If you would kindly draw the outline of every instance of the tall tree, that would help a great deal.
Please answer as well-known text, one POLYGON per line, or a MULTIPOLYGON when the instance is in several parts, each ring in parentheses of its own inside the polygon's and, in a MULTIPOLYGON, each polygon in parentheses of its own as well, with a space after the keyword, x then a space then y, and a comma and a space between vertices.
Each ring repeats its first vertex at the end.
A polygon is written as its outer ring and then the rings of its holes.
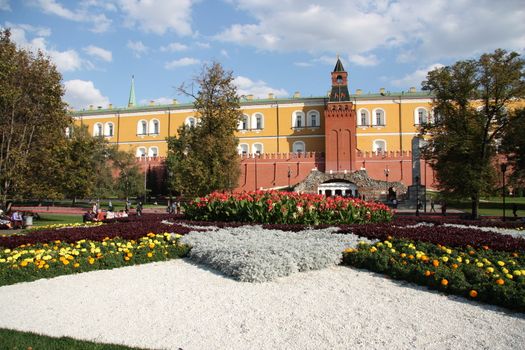
POLYGON ((140 169, 134 154, 130 152, 118 151, 114 151, 111 157, 112 164, 117 174, 117 181, 116 188, 118 191, 119 197, 127 199, 132 196, 141 196, 145 194, 144 181, 144 173, 140 171, 140 169))
POLYGON ((219 63, 214 62, 210 65, 204 65, 201 75, 193 80, 199 87, 199 91, 195 94, 183 85, 179 88, 180 92, 194 99, 194 107, 201 120, 193 126, 184 125, 178 129, 178 136, 168 138, 168 155, 166 163, 169 173, 170 190, 177 192, 192 195, 203 195, 215 190, 231 189, 236 187, 240 171, 237 149, 238 141, 234 134, 242 115, 232 72, 225 71, 219 63))
POLYGON ((494 159, 496 144, 508 126, 510 121, 509 106, 513 99, 525 97, 525 63, 518 53, 497 50, 493 53, 484 54, 477 60, 460 61, 451 66, 436 69, 428 73, 427 79, 423 84, 423 89, 433 92, 434 121, 424 126, 421 132, 431 137, 424 151, 425 157, 430 160, 436 174, 440 189, 447 195, 471 198, 472 217, 477 218, 480 197, 483 192, 494 188, 494 159))
POLYGON ((521 109, 512 110, 513 118, 511 118, 509 126, 503 135, 501 145, 501 150, 506 154, 508 162, 511 166, 511 173, 510 178, 513 185, 521 188, 525 187, 525 108, 519 108, 521 109))
POLYGON ((32 193, 31 185, 40 184, 32 188, 42 193, 47 188, 56 188, 52 183, 45 184, 49 178, 42 176, 37 172, 39 167, 50 169, 56 167, 56 153, 58 145, 65 140, 65 128, 72 123, 67 113, 62 97, 64 92, 61 83, 61 76, 54 65, 42 52, 34 53, 18 48, 11 40, 10 30, 6 29, 0 33, 0 200, 5 204, 7 198, 17 197, 24 193, 32 193))

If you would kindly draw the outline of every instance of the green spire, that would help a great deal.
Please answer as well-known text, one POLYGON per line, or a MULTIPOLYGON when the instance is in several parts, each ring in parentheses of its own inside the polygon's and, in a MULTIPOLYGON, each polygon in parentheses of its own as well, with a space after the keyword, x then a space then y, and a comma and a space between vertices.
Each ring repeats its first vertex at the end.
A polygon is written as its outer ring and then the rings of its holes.
POLYGON ((334 69, 334 72, 343 72, 345 71, 339 57, 339 55, 337 55, 337 60, 336 65, 334 69))
POLYGON ((131 86, 130 92, 129 96, 128 107, 135 107, 136 105, 135 89, 134 84, 134 75, 132 75, 131 86))

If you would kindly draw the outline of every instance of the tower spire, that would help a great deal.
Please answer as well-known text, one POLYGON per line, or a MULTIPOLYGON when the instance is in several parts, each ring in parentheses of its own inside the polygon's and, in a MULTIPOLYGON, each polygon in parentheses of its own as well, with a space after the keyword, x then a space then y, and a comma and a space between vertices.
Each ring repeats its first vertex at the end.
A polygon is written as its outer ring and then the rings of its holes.
POLYGON ((135 107, 136 105, 135 89, 134 84, 134 75, 132 75, 131 85, 130 92, 129 96, 128 107, 135 107))

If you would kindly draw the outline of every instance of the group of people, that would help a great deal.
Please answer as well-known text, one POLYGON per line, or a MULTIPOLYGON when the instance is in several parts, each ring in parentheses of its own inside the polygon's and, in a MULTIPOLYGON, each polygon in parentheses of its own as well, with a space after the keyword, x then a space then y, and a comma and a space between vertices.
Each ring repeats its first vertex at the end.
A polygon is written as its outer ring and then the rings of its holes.
POLYGON ((30 216, 25 213, 20 211, 15 210, 10 213, 6 213, 0 209, 0 229, 19 229, 24 228, 24 224, 25 216, 30 216))
POLYGON ((181 212, 181 207, 180 202, 173 200, 169 200, 168 203, 167 212, 171 214, 180 214, 181 212))
MULTIPOLYGON (((96 201, 93 205, 91 209, 84 213, 83 218, 83 222, 104 221, 102 220, 110 219, 128 217, 131 209, 132 209, 131 203, 128 199, 125 203, 125 208, 121 211, 114 211, 113 203, 109 201, 107 210, 101 209, 99 201, 96 201)), ((143 207, 142 202, 139 201, 135 208, 137 216, 142 216, 143 207)))

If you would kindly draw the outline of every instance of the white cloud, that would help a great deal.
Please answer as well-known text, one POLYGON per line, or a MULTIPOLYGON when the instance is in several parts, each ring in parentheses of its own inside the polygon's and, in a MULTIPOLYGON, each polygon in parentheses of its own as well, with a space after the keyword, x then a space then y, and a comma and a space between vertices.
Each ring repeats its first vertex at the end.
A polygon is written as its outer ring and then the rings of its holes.
POLYGON ((89 46, 84 48, 83 50, 89 55, 107 62, 111 62, 112 60, 112 52, 96 46, 92 45, 89 46))
POLYGON ((241 76, 237 76, 233 82, 237 87, 239 95, 253 95, 259 98, 267 98, 269 93, 272 93, 276 96, 288 96, 288 92, 283 89, 276 89, 269 86, 263 80, 253 81, 246 77, 241 76))
POLYGON ((361 0, 357 1, 335 0, 324 2, 309 0, 228 0, 236 8, 254 19, 251 23, 233 24, 215 37, 219 40, 271 51, 306 51, 314 55, 321 53, 340 53, 348 57, 352 63, 370 65, 379 63, 376 50, 393 49, 401 51, 397 61, 417 60, 429 63, 444 58, 459 58, 470 57, 501 47, 511 50, 521 50, 525 45, 525 28, 523 0, 494 1, 488 0, 434 1, 423 3, 411 0, 383 1, 361 0))
POLYGON ((220 54, 226 58, 229 58, 229 55, 227 50, 223 49, 221 49, 220 52, 220 54))
POLYGON ((110 100, 99 91, 94 85, 92 81, 76 80, 69 80, 64 83, 65 88, 65 92, 64 99, 69 105, 75 108, 85 108, 90 105, 97 106, 107 106, 110 100))
POLYGON ((141 42, 143 41, 133 41, 129 40, 127 44, 127 47, 132 50, 135 56, 135 57, 139 58, 144 54, 146 54, 149 50, 150 49, 141 42))
POLYGON ((179 59, 168 62, 165 64, 165 68, 168 69, 173 69, 181 67, 193 65, 197 64, 201 61, 195 58, 185 57, 180 59, 179 59))
POLYGON ((378 59, 374 54, 366 55, 354 54, 349 56, 349 61, 356 64, 360 66, 374 66, 380 63, 378 59))
POLYGON ((212 46, 208 43, 202 42, 196 42, 195 45, 200 48, 207 49, 208 49, 212 46))
POLYGON ((309 67, 313 66, 313 64, 309 62, 295 62, 294 65, 301 67, 309 67))
POLYGON ((168 52, 177 52, 184 51, 188 49, 188 46, 177 42, 174 42, 160 48, 160 50, 164 52, 170 51, 168 52))
POLYGON ((173 102, 173 98, 164 97, 161 97, 153 99, 149 100, 145 99, 140 100, 140 103, 144 105, 151 103, 153 101, 154 104, 159 105, 165 105, 172 104, 173 102))
POLYGON ((124 13, 126 17, 126 22, 128 26, 137 26, 144 31, 162 35, 169 30, 174 31, 177 35, 192 35, 191 22, 191 18, 192 0, 148 0, 144 1, 132 0, 119 0, 118 3, 121 9, 124 13))
POLYGON ((0 0, 0 10, 5 11, 11 11, 11 6, 10 8, 9 0, 0 0))
POLYGON ((35 52, 40 50, 45 54, 49 55, 51 59, 56 65, 58 70, 62 72, 72 71, 80 69, 83 67, 89 67, 90 66, 89 62, 82 60, 78 53, 72 49, 64 51, 59 51, 48 46, 45 36, 50 35, 50 30, 46 28, 32 26, 25 24, 17 25, 7 22, 6 27, 11 27, 12 40, 19 46, 25 49, 35 52), (32 34, 41 35, 28 40, 25 34, 32 34))
POLYGON ((36 0, 36 5, 42 9, 44 13, 58 16, 65 19, 77 22, 84 22, 93 24, 91 31, 98 33, 104 32, 108 30, 112 23, 112 21, 107 18, 105 14, 100 12, 101 9, 105 11, 110 9, 107 4, 103 4, 96 1, 86 1, 82 2, 79 8, 75 10, 71 10, 54 0, 36 0))
POLYGON ((407 75, 402 78, 398 79, 392 81, 392 85, 394 86, 406 88, 412 87, 421 88, 421 82, 425 80, 429 71, 433 70, 437 68, 443 67, 444 65, 439 63, 435 63, 423 69, 419 69, 407 75))

